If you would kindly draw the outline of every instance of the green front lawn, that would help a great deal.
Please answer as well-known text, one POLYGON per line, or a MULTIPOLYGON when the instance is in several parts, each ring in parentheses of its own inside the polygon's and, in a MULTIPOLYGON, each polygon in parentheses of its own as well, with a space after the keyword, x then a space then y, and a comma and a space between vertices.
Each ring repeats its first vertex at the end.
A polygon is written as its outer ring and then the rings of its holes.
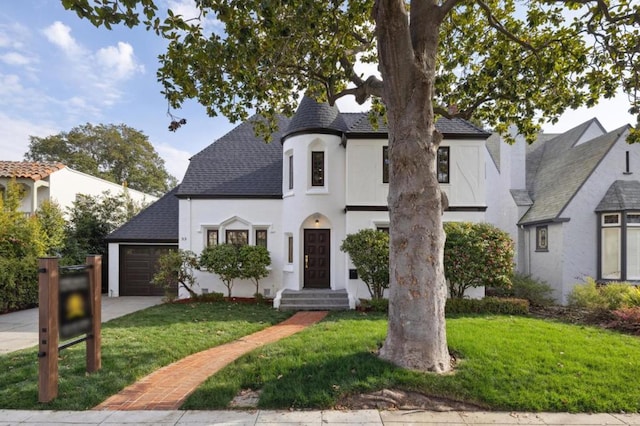
POLYGON ((495 316, 476 316, 447 319, 450 347, 460 360, 455 373, 443 376, 404 371, 380 360, 374 355, 386 334, 386 319, 383 315, 347 312, 332 314, 324 321, 296 335, 252 352, 226 368, 203 384, 185 403, 183 409, 218 409, 226 407, 231 398, 242 389, 262 389, 260 408, 325 408, 333 406, 342 395, 395 387, 472 402, 493 410, 560 411, 583 412, 639 412, 640 405, 640 339, 618 333, 523 317, 495 316))
POLYGON ((85 370, 85 344, 79 344, 60 352, 59 370, 59 397, 50 403, 38 404, 38 368, 37 347, 0 356, 0 408, 19 409, 85 410, 93 407, 130 384, 163 366, 189 355, 236 339, 282 321, 291 315, 276 311, 267 305, 212 303, 196 303, 192 304, 167 304, 154 307, 113 320, 103 325, 102 340, 102 368, 99 372, 88 375, 85 370))
MULTIPOLYGON (((185 402, 184 409, 223 409, 241 389, 262 389, 260 406, 264 408, 331 408, 343 395, 396 387, 475 403, 493 410, 570 411, 575 412, 640 412, 640 339, 614 332, 523 317, 495 316, 464 316, 447 319, 450 347, 459 360, 455 373, 443 376, 404 371, 380 360, 374 355, 386 334, 386 316, 342 311, 298 334, 250 353, 209 379, 185 402)), ((59 397, 52 404, 37 403, 37 360, 35 347, 0 357, 0 408, 27 409, 89 409, 123 388, 160 367, 191 354, 235 339, 281 321, 290 316, 263 305, 214 303, 210 304, 178 304, 158 306, 108 322, 103 329, 103 369, 96 374, 86 375, 83 344, 61 351, 59 397)))

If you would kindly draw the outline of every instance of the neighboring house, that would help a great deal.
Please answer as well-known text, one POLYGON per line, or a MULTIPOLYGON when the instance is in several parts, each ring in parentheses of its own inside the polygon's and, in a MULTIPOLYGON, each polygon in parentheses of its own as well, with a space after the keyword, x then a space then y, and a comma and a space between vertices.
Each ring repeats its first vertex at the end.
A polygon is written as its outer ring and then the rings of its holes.
POLYGON ((597 119, 592 119, 562 134, 554 135, 541 135, 535 143, 528 146, 520 136, 513 147, 501 142, 499 137, 493 136, 488 140, 487 185, 493 188, 488 195, 487 220, 508 231, 516 242, 518 270, 544 280, 553 287, 556 300, 564 304, 574 285, 591 276, 599 281, 621 280, 640 281, 640 146, 626 144, 629 125, 607 133, 597 119))
MULTIPOLYGON (((78 194, 97 196, 109 191, 113 196, 121 192, 125 187, 72 169, 60 163, 44 162, 9 161, 0 161, 0 193, 5 191, 9 181, 15 178, 16 182, 21 185, 24 192, 20 210, 29 214, 35 213, 40 205, 46 200, 56 201, 63 211, 72 206, 78 194)), ((130 197, 135 201, 141 203, 146 203, 156 201, 157 197, 127 188, 130 197)))
MULTIPOLYGON (((265 245, 270 252, 272 261, 270 275, 259 283, 263 296, 275 297, 274 306, 279 307, 283 296, 305 289, 318 289, 345 294, 352 309, 359 298, 369 297, 364 283, 358 279, 347 255, 338 250, 345 236, 364 228, 389 228, 388 202, 387 128, 382 124, 375 129, 371 124, 367 113, 340 113, 338 109, 305 97, 292 119, 279 117, 279 129, 268 144, 255 135, 252 123, 255 117, 240 125, 192 158, 182 183, 173 195, 168 194, 109 237, 111 258, 121 257, 119 262, 112 262, 109 288, 112 295, 137 293, 130 288, 132 277, 144 276, 141 271, 129 269, 134 246, 139 249, 178 244, 179 248, 199 253, 208 245, 225 243, 265 245), (155 235, 161 227, 154 225, 160 216, 168 218, 177 214, 177 233, 155 235), (149 233, 134 231, 135 226, 149 229, 149 233)), ((485 189, 485 141, 490 134, 463 120, 439 119, 437 127, 444 137, 438 153, 438 177, 444 192, 448 195, 449 207, 444 213, 444 221, 485 221, 486 200, 485 189)), ((216 275, 198 271, 197 278, 201 292, 224 292, 225 288, 216 275)), ((250 281, 238 280, 233 289, 234 296, 252 296, 255 288, 250 281)), ((152 275, 156 266, 149 262, 137 262, 148 269, 146 276, 152 275)))

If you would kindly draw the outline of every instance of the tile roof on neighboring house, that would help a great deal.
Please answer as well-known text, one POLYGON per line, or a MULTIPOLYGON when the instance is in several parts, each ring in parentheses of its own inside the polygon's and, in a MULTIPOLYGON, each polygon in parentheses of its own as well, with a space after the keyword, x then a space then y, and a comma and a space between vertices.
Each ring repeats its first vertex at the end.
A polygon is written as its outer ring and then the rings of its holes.
POLYGON ((191 158, 190 163, 177 194, 181 198, 280 198, 282 193, 282 145, 280 141, 283 129, 288 128, 289 120, 282 116, 278 116, 278 130, 272 136, 270 143, 266 143, 263 138, 256 136, 253 124, 257 117, 253 116, 191 158))
POLYGON ((9 178, 24 178, 31 179, 35 181, 43 179, 47 177, 54 172, 66 167, 64 164, 55 162, 38 162, 16 161, 0 161, 0 177, 9 178))
POLYGON ((150 242, 165 243, 178 242, 179 201, 176 195, 180 186, 178 186, 167 193, 119 228, 114 231, 105 238, 108 242, 150 242))
POLYGON ((617 180, 610 186, 605 195, 596 208, 595 212, 608 212, 617 211, 640 210, 640 182, 634 180, 630 181, 617 180))
POLYGON ((591 120, 567 132, 545 142, 532 150, 527 156, 527 187, 534 204, 521 219, 519 224, 529 224, 550 221, 563 220, 560 216, 565 208, 589 177, 610 149, 629 127, 625 126, 577 145, 576 144, 594 120, 591 120))

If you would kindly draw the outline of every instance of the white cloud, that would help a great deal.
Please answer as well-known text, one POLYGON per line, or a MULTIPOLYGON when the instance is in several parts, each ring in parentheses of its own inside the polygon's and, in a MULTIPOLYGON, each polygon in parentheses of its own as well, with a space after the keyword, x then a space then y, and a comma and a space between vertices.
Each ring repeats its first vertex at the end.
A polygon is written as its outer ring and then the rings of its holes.
POLYGON ((118 42, 117 47, 113 46, 109 46, 98 50, 96 56, 99 64, 106 68, 103 73, 112 75, 117 79, 126 79, 131 77, 137 72, 144 72, 144 66, 136 63, 133 48, 130 44, 123 42, 118 42))
POLYGON ((36 123, 23 119, 9 116, 0 111, 0 122, 4 124, 0 128, 0 152, 2 153, 0 159, 10 161, 18 161, 23 159, 24 154, 28 151, 29 141, 29 136, 36 136, 43 137, 58 133, 60 131, 47 123, 36 123))
POLYGON ((14 65, 21 66, 31 64, 32 60, 24 55, 17 52, 9 52, 0 56, 0 61, 1 61, 9 65, 14 65))
POLYGON ((71 28, 58 20, 51 25, 43 30, 44 35, 49 41, 57 46, 70 56, 76 56, 85 52, 84 51, 71 35, 71 28))
POLYGON ((30 33, 29 28, 19 23, 14 23, 10 24, 0 24, 0 48, 8 48, 16 50, 22 50, 24 47, 22 40, 28 37, 30 33))
POLYGON ((7 97, 14 96, 22 92, 24 88, 21 84, 19 76, 12 74, 0 74, 0 97, 7 99, 7 97))
MULTIPOLYGON (((167 4, 169 9, 173 11, 175 15, 180 15, 186 20, 199 18, 200 12, 194 0, 168 0, 167 4)), ((222 24, 213 14, 209 14, 199 21, 206 33, 207 32, 213 32, 214 29, 219 29, 224 28, 222 24)))
POLYGON ((169 173, 174 176, 180 181, 182 180, 189 164, 189 158, 193 155, 188 152, 177 149, 165 143, 154 144, 157 152, 165 160, 165 167, 168 172, 169 173))
POLYGON ((55 66, 58 70, 63 83, 63 87, 72 90, 68 99, 59 99, 57 103, 68 109, 68 113, 74 116, 90 115, 95 118, 101 119, 101 109, 112 107, 120 102, 126 92, 124 87, 125 83, 139 73, 144 73, 144 66, 138 62, 135 56, 133 47, 128 43, 120 41, 115 45, 103 47, 93 51, 75 39, 69 26, 58 21, 43 30, 43 33, 49 42, 61 49, 65 54, 63 58, 49 64, 51 68, 55 66))

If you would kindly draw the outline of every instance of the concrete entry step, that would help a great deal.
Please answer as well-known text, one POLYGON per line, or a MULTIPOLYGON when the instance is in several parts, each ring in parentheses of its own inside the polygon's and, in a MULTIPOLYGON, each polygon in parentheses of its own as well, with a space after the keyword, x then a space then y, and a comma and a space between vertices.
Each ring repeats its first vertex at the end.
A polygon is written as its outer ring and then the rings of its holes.
POLYGON ((306 311, 323 310, 349 310, 349 298, 346 290, 316 289, 305 289, 297 291, 287 289, 282 292, 280 306, 280 310, 302 310, 306 311))

